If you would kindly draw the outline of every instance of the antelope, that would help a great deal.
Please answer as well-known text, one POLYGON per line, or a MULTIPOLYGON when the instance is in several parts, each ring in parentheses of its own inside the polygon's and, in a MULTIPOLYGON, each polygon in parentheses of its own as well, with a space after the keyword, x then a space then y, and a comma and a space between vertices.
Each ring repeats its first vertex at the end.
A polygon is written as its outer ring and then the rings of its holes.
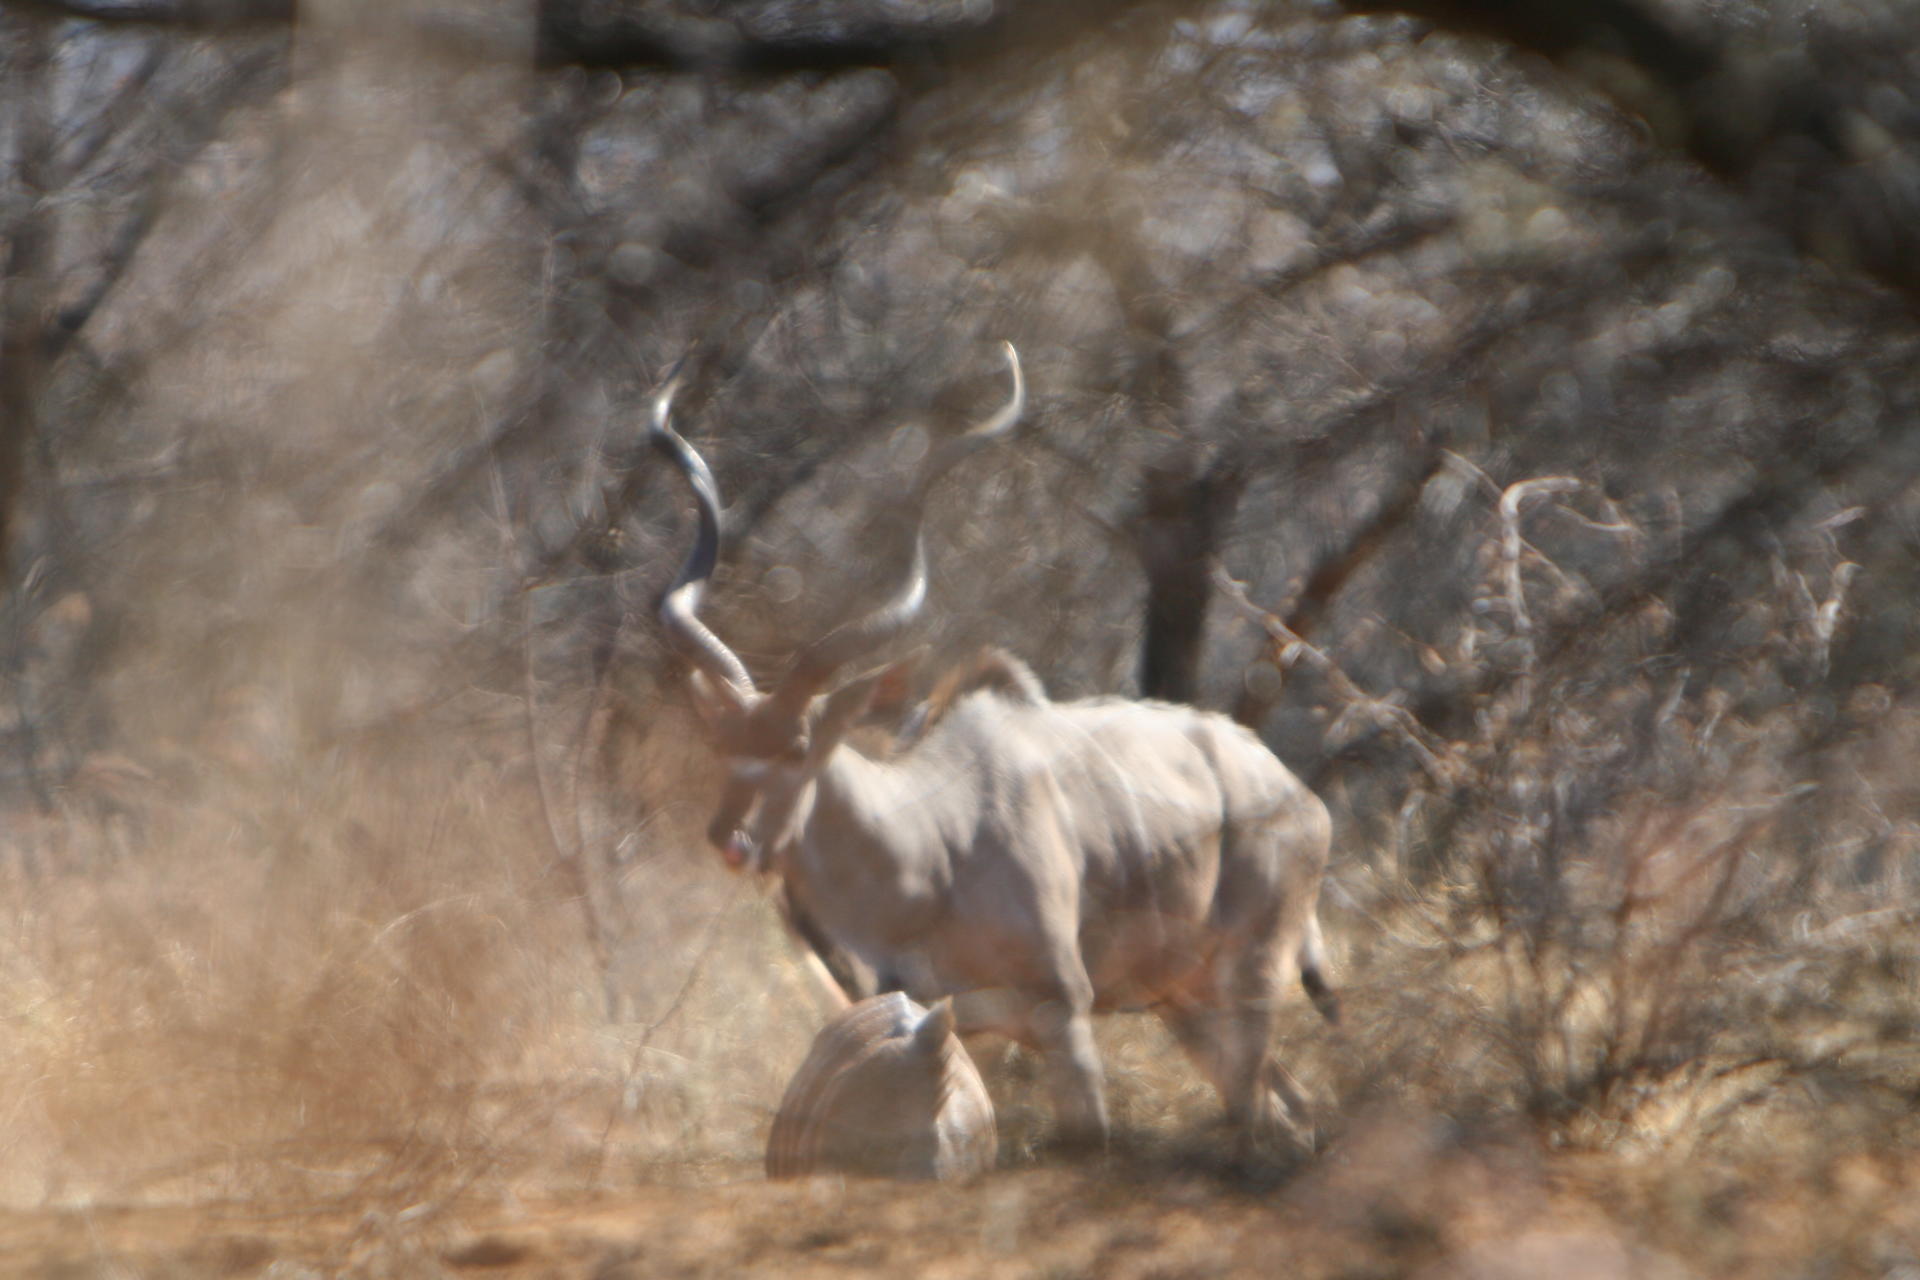
POLYGON ((927 570, 922 512, 928 488, 961 457, 1006 433, 1023 413, 1025 394, 1018 354, 1006 344, 1011 398, 985 421, 935 450, 907 495, 914 539, 905 581, 883 605, 802 647, 779 683, 762 692, 739 657, 699 619, 699 606, 718 557, 722 502, 707 463, 669 424, 675 379, 654 400, 650 438, 689 483, 699 519, 693 548, 658 607, 664 630, 690 662, 689 691, 729 769, 707 836, 731 869, 779 877, 789 915, 813 941, 858 959, 883 991, 902 991, 924 1004, 951 996, 961 1034, 999 1033, 1039 1053, 1059 1133, 1069 1143, 1103 1145, 1110 1126, 1091 1018, 1095 1012, 1147 1009, 1157 1014, 1215 1089, 1244 1142, 1311 1141, 1303 1096, 1270 1051, 1282 994, 1296 978, 1329 1022, 1337 1017, 1315 908, 1331 840, 1327 809, 1251 732, 1222 715, 1179 705, 1104 697, 1056 704, 1026 665, 1002 654, 991 678, 963 692, 888 759, 868 758, 844 740, 870 699, 880 671, 858 669, 908 629, 926 602, 927 570))
POLYGON ((870 1174, 904 1179, 941 1180, 969 1177, 991 1169, 998 1155, 994 1111, 978 1071, 958 1039, 951 1002, 942 1001, 929 1011, 897 991, 852 1004, 825 1025, 787 1088, 770 1132, 766 1156, 768 1178, 794 1178, 827 1171, 870 1174))

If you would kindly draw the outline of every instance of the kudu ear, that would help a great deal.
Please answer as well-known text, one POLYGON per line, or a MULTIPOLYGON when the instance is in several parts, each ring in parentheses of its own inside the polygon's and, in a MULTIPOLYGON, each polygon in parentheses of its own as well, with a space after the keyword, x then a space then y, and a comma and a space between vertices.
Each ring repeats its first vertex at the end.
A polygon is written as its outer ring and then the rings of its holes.
POLYGON ((907 655, 881 668, 867 710, 886 718, 897 718, 910 699, 914 674, 930 651, 930 646, 922 645, 907 655))
POLYGON ((851 679, 825 695, 812 735, 813 749, 816 754, 836 746, 853 724, 867 713, 880 686, 890 672, 891 667, 882 667, 851 679))
POLYGON ((951 999, 943 999, 932 1006, 913 1033, 914 1048, 919 1054, 938 1055, 943 1051, 948 1039, 955 1031, 956 1021, 951 999))

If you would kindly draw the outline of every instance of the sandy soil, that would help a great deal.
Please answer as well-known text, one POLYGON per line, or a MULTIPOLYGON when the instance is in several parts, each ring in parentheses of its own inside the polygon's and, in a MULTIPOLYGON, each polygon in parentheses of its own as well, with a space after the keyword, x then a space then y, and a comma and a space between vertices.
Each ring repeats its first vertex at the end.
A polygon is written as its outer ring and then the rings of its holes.
MULTIPOLYGON (((819 1180, 802 1187, 750 1181, 701 1187, 642 1187, 581 1198, 468 1207, 434 1221, 318 1213, 278 1216, 212 1206, 0 1216, 0 1269, 10 1277, 286 1277, 339 1274, 471 1274, 503 1278, 779 1275, 1058 1276, 1160 1277, 1271 1273, 1279 1258, 1311 1272, 1332 1273, 1324 1232, 1310 1226, 1300 1205, 1186 1178, 1146 1181, 1085 1170, 1041 1170, 1004 1174, 968 1187, 897 1187, 878 1183, 819 1180), (1307 1241, 1321 1245, 1317 1260, 1298 1256, 1307 1241)), ((1415 1231, 1370 1251, 1389 1273, 1438 1255, 1434 1240, 1415 1231)))
POLYGON ((344 1208, 285 1210, 213 1205, 0 1213, 0 1274, 35 1278, 132 1277, 174 1280, 203 1277, 460 1276, 610 1280, 684 1276, 1155 1277, 1247 1276, 1418 1277, 1422 1280, 1547 1276, 1562 1280, 1653 1280, 1710 1274, 1646 1242, 1618 1207, 1608 1213, 1575 1164, 1511 1138, 1464 1135, 1434 1122, 1383 1121, 1348 1135, 1333 1151, 1291 1169, 1235 1170, 1194 1155, 1119 1156, 1003 1171, 963 1186, 909 1186, 825 1177, 803 1184, 768 1184, 747 1164, 678 1171, 679 1184, 656 1183, 550 1198, 476 1191, 447 1206, 419 1205, 392 1213, 344 1208))

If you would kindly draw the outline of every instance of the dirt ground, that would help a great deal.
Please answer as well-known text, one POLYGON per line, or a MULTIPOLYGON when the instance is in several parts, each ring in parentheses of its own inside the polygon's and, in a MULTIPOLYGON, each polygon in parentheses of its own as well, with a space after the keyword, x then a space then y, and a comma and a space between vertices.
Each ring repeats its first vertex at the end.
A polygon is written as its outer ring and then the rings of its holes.
MULTIPOLYGON (((1335 1248, 1326 1225, 1294 1197, 1230 1191, 1203 1179, 1057 1169, 1010 1173, 967 1187, 900 1187, 868 1182, 817 1181, 807 1186, 768 1185, 742 1168, 739 1181, 701 1187, 650 1186, 566 1200, 510 1202, 463 1210, 436 1222, 383 1220, 379 1215, 304 1214, 285 1218, 215 1206, 12 1215, 0 1219, 4 1274, 37 1277, 210 1277, 462 1274, 519 1278, 778 1275, 1059 1276, 1155 1277, 1276 1274, 1449 1274, 1427 1267, 1444 1257, 1441 1239, 1414 1222, 1378 1224, 1370 1249, 1335 1248)), ((1609 1235, 1562 1233, 1574 1248, 1625 1255, 1609 1235)))
POLYGON ((745 1163, 677 1170, 655 1182, 547 1198, 495 1189, 387 1213, 367 1209, 214 1205, 0 1213, 0 1274, 49 1280, 224 1277, 433 1276, 623 1280, 660 1276, 1189 1277, 1213 1276, 1415 1277, 1419 1280, 1661 1280, 1694 1277, 1902 1275, 1920 1250, 1920 1214, 1911 1167, 1869 1155, 1838 1156, 1817 1170, 1624 1165, 1616 1158, 1548 1153, 1513 1130, 1472 1133, 1444 1121, 1393 1115, 1356 1125, 1326 1152, 1291 1168, 1235 1169, 1194 1151, 1047 1161, 959 1186, 909 1186, 835 1178, 771 1185, 745 1163))

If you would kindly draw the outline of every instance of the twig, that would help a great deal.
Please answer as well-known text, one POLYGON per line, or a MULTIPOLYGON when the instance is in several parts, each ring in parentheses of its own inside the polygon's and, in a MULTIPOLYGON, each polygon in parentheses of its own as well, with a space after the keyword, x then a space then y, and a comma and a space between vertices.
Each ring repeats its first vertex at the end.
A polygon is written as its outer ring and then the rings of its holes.
MULTIPOLYGON (((543 760, 538 721, 538 688, 533 650, 533 606, 531 593, 523 592, 519 595, 523 665, 524 723, 538 802, 557 866, 568 879, 581 909, 587 938, 600 979, 606 1016, 611 1020, 617 1016, 618 1007, 610 947, 581 850, 564 838, 543 760)), ((497 454, 491 461, 489 479, 498 513, 503 544, 510 542, 512 523, 497 454)))
POLYGON ((1232 577, 1217 560, 1212 567, 1212 576, 1221 593, 1245 616, 1263 629, 1274 646, 1274 661, 1284 669, 1306 659, 1321 671, 1347 710, 1343 713, 1363 716, 1391 731, 1410 749, 1419 765, 1434 783, 1449 790, 1459 783, 1461 771, 1453 745, 1431 732, 1404 707, 1371 694, 1359 687, 1330 656, 1294 632, 1278 616, 1252 602, 1244 585, 1232 577))
POLYGON ((1502 493, 1499 504, 1502 528, 1501 549, 1504 585, 1511 625, 1520 644, 1520 678, 1529 693, 1537 662, 1532 622, 1526 606, 1521 569, 1523 542, 1520 533, 1520 519, 1522 506, 1531 498, 1576 491, 1583 486, 1581 480, 1568 476, 1549 476, 1518 482, 1507 487, 1502 493))
POLYGON ((604 1168, 611 1137, 628 1093, 641 1070, 641 1059, 650 1050, 652 1038, 680 1012, 699 977, 718 937, 720 923, 729 916, 738 901, 744 877, 733 877, 726 899, 709 918, 698 946, 677 990, 665 1009, 643 1029, 631 1055, 617 1095, 609 1109, 595 1153, 590 1186, 598 1186, 604 1168))
POLYGON ((537 685, 532 648, 530 606, 522 599, 527 615, 523 628, 525 723, 538 800, 557 865, 568 880, 581 909, 585 931, 600 978, 606 1017, 611 1020, 617 1017, 618 1003, 607 933, 585 865, 584 849, 570 846, 563 835, 547 771, 543 765, 537 713, 537 685))

